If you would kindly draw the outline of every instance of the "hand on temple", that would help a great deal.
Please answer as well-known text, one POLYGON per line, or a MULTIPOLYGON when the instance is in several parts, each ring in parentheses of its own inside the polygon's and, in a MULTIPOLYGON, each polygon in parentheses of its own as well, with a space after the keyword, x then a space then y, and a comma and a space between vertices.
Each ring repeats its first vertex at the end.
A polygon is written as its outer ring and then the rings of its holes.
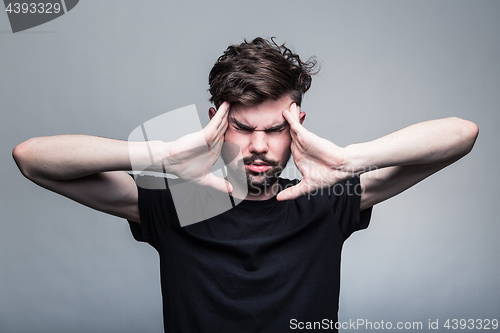
POLYGON ((206 127, 200 131, 186 135, 168 144, 169 156, 162 161, 166 172, 171 173, 182 179, 195 182, 204 186, 210 186, 221 191, 232 191, 232 187, 228 181, 216 176, 211 172, 211 168, 215 163, 220 155, 224 140, 224 135, 228 125, 228 121, 229 103, 224 102, 219 108, 206 127))
POLYGON ((350 173, 341 170, 343 164, 344 154, 343 149, 329 141, 319 137, 302 126, 299 120, 300 112, 300 108, 295 103, 291 105, 290 110, 284 110, 283 115, 290 126, 290 134, 292 139, 291 146, 292 153, 295 164, 302 176, 302 180, 296 185, 284 190, 278 194, 277 200, 288 200, 296 198, 300 196, 334 184, 343 179, 350 177, 350 173))

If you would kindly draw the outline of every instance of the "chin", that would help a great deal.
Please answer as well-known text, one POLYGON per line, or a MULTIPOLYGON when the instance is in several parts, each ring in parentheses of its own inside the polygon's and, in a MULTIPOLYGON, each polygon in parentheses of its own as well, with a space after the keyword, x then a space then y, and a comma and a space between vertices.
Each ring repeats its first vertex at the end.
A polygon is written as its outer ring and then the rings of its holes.
POLYGON ((272 170, 275 171, 269 174, 257 175, 251 173, 247 173, 247 182, 249 191, 250 193, 252 189, 258 190, 262 190, 267 188, 270 187, 275 184, 278 179, 281 172, 281 170, 272 170))

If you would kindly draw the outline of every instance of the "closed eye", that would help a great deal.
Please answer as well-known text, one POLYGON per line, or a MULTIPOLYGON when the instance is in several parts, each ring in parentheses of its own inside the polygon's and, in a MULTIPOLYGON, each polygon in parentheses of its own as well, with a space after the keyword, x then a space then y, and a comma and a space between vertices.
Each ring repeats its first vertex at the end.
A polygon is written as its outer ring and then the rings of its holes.
POLYGON ((242 132, 249 132, 253 131, 252 129, 242 128, 238 126, 233 126, 237 131, 242 132))
POLYGON ((281 127, 283 128, 279 128, 273 129, 265 130, 266 133, 280 133, 284 131, 285 129, 285 127, 281 127))
POLYGON ((288 123, 286 122, 283 123, 264 130, 267 133, 280 133, 284 131, 288 128, 288 123))
POLYGON ((256 130, 255 127, 250 127, 243 124, 233 118, 230 118, 230 122, 232 123, 232 126, 236 131, 244 133, 250 133, 256 131, 262 131, 268 134, 275 133, 280 133, 287 129, 288 125, 286 121, 278 125, 273 126, 266 129, 260 130, 256 130))
POLYGON ((242 128, 237 126, 233 126, 233 128, 240 132, 249 133, 249 132, 258 131, 263 131, 268 134, 276 133, 280 133, 284 131, 286 129, 285 127, 273 129, 262 130, 258 130, 242 128))

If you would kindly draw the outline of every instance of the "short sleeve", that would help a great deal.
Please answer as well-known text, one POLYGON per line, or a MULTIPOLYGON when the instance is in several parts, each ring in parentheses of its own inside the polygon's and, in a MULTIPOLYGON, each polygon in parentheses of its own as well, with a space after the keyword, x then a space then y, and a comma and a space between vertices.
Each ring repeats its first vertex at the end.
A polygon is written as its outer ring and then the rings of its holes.
POLYGON ((150 221, 146 212, 149 211, 147 203, 150 199, 150 192, 138 187, 139 213, 141 222, 139 223, 129 221, 130 228, 133 236, 135 240, 144 242, 148 242, 151 238, 151 231, 149 227, 150 221))
POLYGON ((139 176, 136 180, 138 195, 138 202, 140 219, 140 223, 133 222, 129 221, 129 225, 133 236, 135 240, 148 243, 156 248, 169 227, 169 221, 176 218, 175 210, 168 186, 167 182, 163 177, 139 176), (158 188, 159 181, 163 183, 163 189, 158 188))
POLYGON ((330 188, 329 198, 333 207, 335 219, 345 240, 354 232, 368 227, 373 207, 360 211, 360 206, 362 191, 359 177, 354 177, 337 183, 330 188))

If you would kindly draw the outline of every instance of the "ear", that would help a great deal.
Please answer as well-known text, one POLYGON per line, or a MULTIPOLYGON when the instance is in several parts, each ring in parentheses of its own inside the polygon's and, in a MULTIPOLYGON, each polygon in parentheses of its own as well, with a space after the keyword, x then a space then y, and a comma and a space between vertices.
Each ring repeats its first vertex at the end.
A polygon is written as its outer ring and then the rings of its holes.
POLYGON ((299 119, 301 126, 302 124, 305 119, 306 114, 305 112, 301 112, 300 109, 300 107, 298 107, 299 115, 299 119))
POLYGON ((210 107, 208 115, 209 115, 210 121, 216 113, 216 111, 214 107, 210 107))

